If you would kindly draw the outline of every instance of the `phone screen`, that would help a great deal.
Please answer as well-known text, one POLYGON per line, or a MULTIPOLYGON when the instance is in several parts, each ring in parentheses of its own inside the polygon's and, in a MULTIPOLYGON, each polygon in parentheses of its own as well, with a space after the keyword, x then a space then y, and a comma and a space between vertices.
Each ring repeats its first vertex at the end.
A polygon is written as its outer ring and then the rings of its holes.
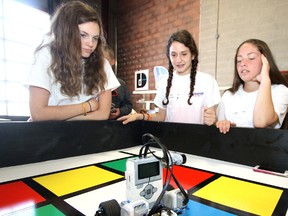
POLYGON ((288 171, 284 169, 280 168, 277 168, 265 165, 258 165, 254 167, 253 170, 257 172, 260 172, 268 174, 283 176, 287 177, 288 175, 288 171))
POLYGON ((284 174, 286 170, 285 169, 277 168, 266 165, 261 165, 256 169, 260 169, 270 171, 279 173, 283 173, 284 174))

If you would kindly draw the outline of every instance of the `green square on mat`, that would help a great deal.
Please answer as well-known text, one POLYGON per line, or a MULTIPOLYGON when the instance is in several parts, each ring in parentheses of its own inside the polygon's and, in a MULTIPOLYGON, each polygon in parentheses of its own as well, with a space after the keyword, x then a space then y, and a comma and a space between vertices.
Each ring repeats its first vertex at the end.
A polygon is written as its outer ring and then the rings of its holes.
POLYGON ((101 165, 111 168, 115 170, 117 170, 121 172, 125 172, 126 170, 126 166, 127 158, 123 159, 117 160, 110 162, 102 163, 101 165))
POLYGON ((39 216, 45 216, 49 215, 58 216, 65 216, 65 214, 64 214, 54 206, 51 204, 44 206, 36 209, 36 214, 34 215, 39 216))

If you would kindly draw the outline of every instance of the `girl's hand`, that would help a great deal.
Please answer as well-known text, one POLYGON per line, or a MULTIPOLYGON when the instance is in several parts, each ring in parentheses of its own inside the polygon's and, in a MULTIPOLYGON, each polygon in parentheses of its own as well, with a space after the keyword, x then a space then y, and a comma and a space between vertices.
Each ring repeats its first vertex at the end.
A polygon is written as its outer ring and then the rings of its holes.
POLYGON ((237 125, 234 123, 229 122, 231 121, 225 120, 221 120, 223 121, 219 121, 216 123, 216 127, 219 129, 220 133, 226 134, 228 131, 229 133, 230 127, 235 126, 237 125))
POLYGON ((214 109, 212 108, 204 107, 204 124, 208 125, 209 126, 213 125, 215 123, 216 119, 216 114, 214 109))
POLYGON ((268 61, 266 57, 262 54, 261 53, 262 67, 261 71, 259 75, 257 75, 256 80, 261 83, 262 81, 267 80, 269 79, 270 81, 269 70, 270 72, 270 66, 268 61))
POLYGON ((126 115, 119 118, 116 120, 123 121, 122 123, 125 125, 126 124, 130 122, 138 120, 142 120, 143 118, 143 114, 136 113, 134 114, 126 115))

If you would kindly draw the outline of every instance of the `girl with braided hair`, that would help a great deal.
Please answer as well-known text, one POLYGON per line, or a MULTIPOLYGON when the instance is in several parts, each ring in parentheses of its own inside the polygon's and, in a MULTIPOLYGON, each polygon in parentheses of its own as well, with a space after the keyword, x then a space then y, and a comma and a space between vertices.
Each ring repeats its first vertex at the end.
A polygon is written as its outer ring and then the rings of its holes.
POLYGON ((80 1, 70 1, 59 6, 52 18, 51 27, 46 39, 38 47, 35 52, 35 61, 32 67, 26 84, 29 86, 30 98, 30 110, 31 116, 30 120, 36 121, 53 120, 105 120, 109 118, 111 103, 111 91, 120 85, 109 63, 104 57, 101 44, 105 42, 101 19, 96 10, 90 6, 80 1))
POLYGON ((194 40, 191 34, 186 30, 174 32, 168 41, 166 54, 169 61, 169 74, 168 79, 160 83, 156 96, 153 103, 159 108, 159 112, 152 114, 135 114, 122 117, 118 120, 123 120, 123 124, 136 120, 147 120, 173 122, 211 125, 215 123, 216 119, 216 107, 220 100, 220 94, 217 82, 213 77, 207 74, 197 71, 198 59, 198 51, 194 40))

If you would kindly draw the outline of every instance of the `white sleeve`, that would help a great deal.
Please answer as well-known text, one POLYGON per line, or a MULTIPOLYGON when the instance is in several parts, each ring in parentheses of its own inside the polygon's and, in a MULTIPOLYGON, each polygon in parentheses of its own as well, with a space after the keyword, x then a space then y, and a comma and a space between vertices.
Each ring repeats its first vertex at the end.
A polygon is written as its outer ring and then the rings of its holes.
POLYGON ((43 88, 47 90, 51 93, 52 89, 52 79, 50 75, 48 73, 48 69, 51 63, 51 56, 48 48, 44 47, 35 55, 35 60, 31 67, 24 85, 29 86, 34 86, 43 88))
POLYGON ((219 104, 218 105, 216 112, 217 116, 217 120, 219 121, 224 120, 226 120, 225 109, 225 102, 227 99, 231 94, 229 91, 228 91, 224 92, 224 93, 219 104))
POLYGON ((209 91, 208 96, 206 101, 206 105, 207 107, 211 107, 216 105, 220 102, 221 98, 221 97, 217 81, 211 76, 211 81, 209 85, 208 84, 209 88, 208 86, 210 93, 209 91))
POLYGON ((217 120, 220 121, 225 120, 225 107, 223 101, 220 101, 220 103, 218 105, 216 113, 217 113, 217 120))
POLYGON ((104 64, 104 69, 106 73, 107 79, 107 84, 105 86, 105 90, 107 90, 111 89, 111 91, 119 87, 120 85, 120 84, 112 69, 112 68, 109 63, 108 60, 105 59, 104 64))
POLYGON ((278 125, 275 126, 275 128, 280 128, 282 124, 284 119, 287 112, 288 104, 288 89, 286 86, 282 85, 273 85, 272 88, 272 99, 275 111, 277 113, 279 120, 278 125))
POLYGON ((167 79, 163 79, 165 80, 161 80, 160 84, 159 82, 159 88, 158 86, 156 97, 155 95, 154 101, 153 101, 156 106, 163 109, 166 109, 162 103, 162 102, 165 97, 166 91, 167 79))

